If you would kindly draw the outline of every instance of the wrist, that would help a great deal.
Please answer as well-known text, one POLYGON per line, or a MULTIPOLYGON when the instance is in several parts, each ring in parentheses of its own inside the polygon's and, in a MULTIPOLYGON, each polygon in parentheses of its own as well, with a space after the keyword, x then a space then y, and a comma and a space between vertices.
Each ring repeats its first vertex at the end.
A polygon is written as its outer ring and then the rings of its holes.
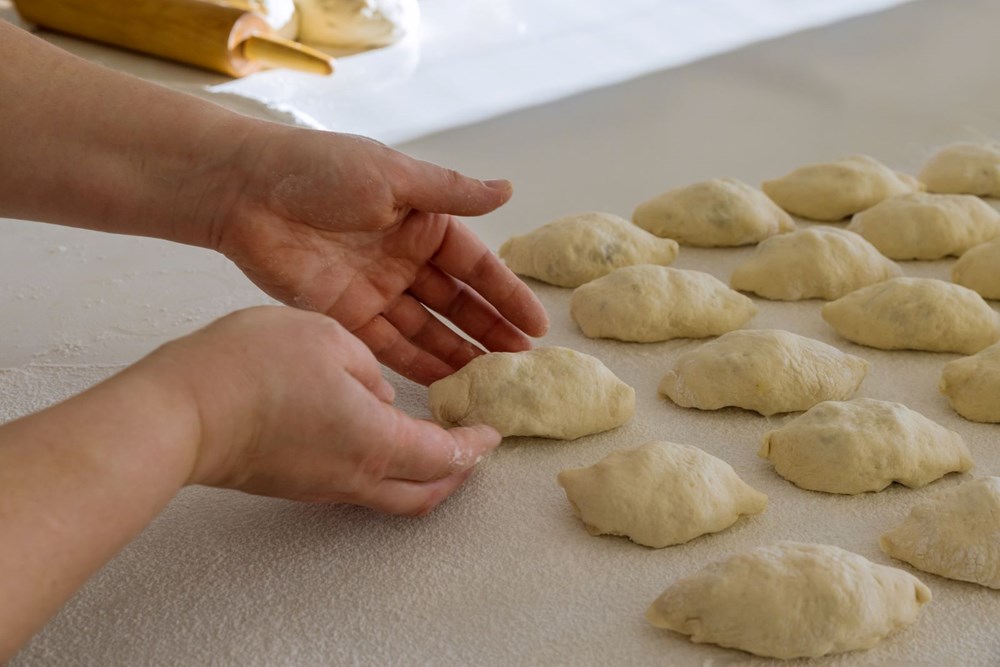
POLYGON ((256 439, 256 383, 247 378, 242 370, 245 364, 238 345, 219 345, 212 335, 213 330, 211 326, 183 338, 167 343, 140 362, 174 399, 178 408, 178 413, 190 435, 183 447, 187 461, 183 485, 203 485, 223 487, 239 486, 239 453, 256 439))

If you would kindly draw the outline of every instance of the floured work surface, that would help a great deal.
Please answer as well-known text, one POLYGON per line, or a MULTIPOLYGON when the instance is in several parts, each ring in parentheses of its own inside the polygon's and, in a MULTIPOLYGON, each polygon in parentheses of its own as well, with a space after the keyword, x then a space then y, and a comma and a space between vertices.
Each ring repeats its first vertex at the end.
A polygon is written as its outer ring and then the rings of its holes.
MULTIPOLYGON (((642 612, 668 584, 723 556, 780 540, 829 543, 916 574, 935 594, 915 624, 871 649, 816 661, 828 665, 988 665, 1000 662, 1000 592, 915 571, 880 552, 877 537, 902 521, 915 503, 967 477, 953 475, 916 491, 895 485, 877 495, 837 496, 805 491, 780 478, 757 453, 762 435, 794 416, 765 417, 735 409, 707 412, 681 409, 657 396, 657 383, 678 356, 700 341, 634 344, 586 339, 568 316, 571 291, 532 283, 552 316, 552 331, 543 342, 593 354, 637 391, 637 418, 618 430, 569 442, 510 438, 439 510, 420 520, 386 517, 363 509, 299 504, 201 488, 186 490, 151 527, 90 582, 12 664, 42 664, 687 665, 772 664, 743 653, 700 644, 647 625, 642 612), (770 496, 767 511, 680 546, 653 551, 616 537, 591 537, 575 517, 554 477, 562 469, 592 464, 609 451, 661 439, 695 445, 731 464, 744 481, 770 496)), ((568 213, 600 209, 628 217, 634 205, 671 186, 728 175, 756 184, 803 164, 864 152, 912 174, 933 148, 949 141, 1000 137, 1000 92, 992 84, 998 47, 993 36, 1000 8, 983 0, 959 15, 945 3, 915 3, 889 13, 799 36, 407 146, 407 151, 481 176, 514 178, 517 194, 511 205, 473 225, 494 249, 506 238, 568 213)), ((821 318, 819 301, 781 303, 754 299, 761 310, 748 327, 785 329, 829 343, 872 363, 858 396, 898 401, 964 436, 976 463, 973 475, 1000 475, 1000 426, 967 422, 954 413, 936 389, 942 366, 959 355, 872 350, 843 342, 821 318)), ((672 266, 705 270, 724 281, 752 249, 683 249, 672 266)), ((401 407, 426 416, 426 390, 393 377, 401 407)), ((902 264, 906 275, 945 278, 954 260, 902 264)), ((253 303, 252 291, 233 282, 217 309, 253 303)), ((37 395, 52 392, 15 373, 0 376, 6 393, 14 376, 37 395)), ((104 316, 129 323, 147 315, 109 307, 104 316)), ((164 261, 151 251, 134 253, 137 268, 164 261)), ((135 282, 141 305, 158 299, 152 287, 135 282)), ((198 251, 180 249, 170 266, 198 251)), ((208 319, 216 310, 184 306, 208 319)), ((205 263, 210 274, 232 278, 205 263)))

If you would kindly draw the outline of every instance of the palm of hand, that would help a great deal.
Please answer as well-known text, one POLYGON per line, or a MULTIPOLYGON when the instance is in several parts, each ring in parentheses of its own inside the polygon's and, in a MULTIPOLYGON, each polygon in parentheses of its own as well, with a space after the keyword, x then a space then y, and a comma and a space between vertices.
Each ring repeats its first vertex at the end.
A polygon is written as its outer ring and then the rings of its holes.
MULTIPOLYGON (((307 162, 279 181, 257 191, 273 193, 263 205, 245 206, 237 222, 228 225, 218 245, 264 292, 285 303, 328 314, 365 342, 381 362, 412 379, 427 385, 461 367, 483 351, 435 318, 428 310, 441 314, 489 350, 516 351, 531 348, 525 333, 541 334, 547 325, 545 315, 535 296, 463 225, 447 213, 428 213, 412 208, 406 199, 422 199, 418 191, 410 197, 398 194, 383 173, 372 173, 368 158, 369 169, 345 174, 307 162)), ((491 205, 458 201, 458 213, 483 213, 502 203, 506 196, 491 205)), ((360 144, 366 153, 385 151, 396 160, 400 154, 369 142, 360 144)), ((418 170, 444 170, 413 161, 418 170)), ((449 181, 464 178, 447 171, 449 181)), ((430 208, 446 209, 450 207, 432 202, 430 208)))

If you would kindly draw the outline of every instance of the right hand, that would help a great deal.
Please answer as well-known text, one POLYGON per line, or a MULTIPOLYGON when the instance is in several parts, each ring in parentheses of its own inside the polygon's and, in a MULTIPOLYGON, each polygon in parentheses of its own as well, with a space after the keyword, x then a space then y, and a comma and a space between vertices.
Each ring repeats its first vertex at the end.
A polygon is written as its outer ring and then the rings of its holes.
POLYGON ((252 493, 298 500, 341 502, 362 505, 393 514, 420 515, 434 508, 470 475, 475 464, 501 441, 498 433, 488 426, 462 427, 446 430, 430 422, 413 419, 392 406, 394 393, 369 349, 335 321, 323 315, 284 307, 258 307, 234 313, 189 336, 163 346, 146 359, 178 381, 193 400, 202 430, 189 483, 233 488, 252 493))

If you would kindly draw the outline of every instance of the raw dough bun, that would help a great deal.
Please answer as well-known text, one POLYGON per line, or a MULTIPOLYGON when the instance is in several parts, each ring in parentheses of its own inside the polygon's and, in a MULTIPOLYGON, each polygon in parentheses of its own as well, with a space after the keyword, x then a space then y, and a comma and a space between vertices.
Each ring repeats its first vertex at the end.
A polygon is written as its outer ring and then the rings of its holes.
POLYGON ((500 247, 499 255, 513 272, 562 287, 576 287, 607 274, 617 268, 638 264, 669 264, 677 257, 678 243, 670 239, 661 239, 612 214, 600 213, 584 213, 555 220, 525 235, 511 238, 500 247))
POLYGON ((929 159, 919 174, 919 178, 930 192, 968 194, 989 197, 1000 197, 1000 146, 993 144, 956 143, 942 148, 929 159))
POLYGON ((614 452, 591 467, 561 471, 558 477, 576 516, 581 518, 591 535, 622 535, 641 545, 658 548, 684 543, 701 535, 721 531, 736 522, 741 515, 762 513, 768 498, 742 481, 729 464, 695 447, 667 442, 653 442, 635 449, 614 452))
POLYGON ((720 560, 668 587, 645 613, 650 624, 687 635, 696 643, 712 643, 762 656, 786 659, 818 656, 870 648, 886 636, 914 622, 923 605, 932 599, 930 590, 915 577, 902 570, 873 563, 859 555, 828 545, 781 542, 720 560))
POLYGON ((730 282, 734 289, 751 292, 768 299, 792 301, 811 298, 836 299, 862 287, 901 275, 900 267, 879 253, 877 249, 856 233, 825 227, 814 227, 767 239, 755 248, 753 255, 734 270, 730 282))
POLYGON ((505 436, 537 436, 562 439, 574 439, 620 426, 633 417, 635 404, 634 390, 619 379, 596 358, 567 348, 547 347, 519 353, 492 353, 477 357, 457 372, 432 384, 428 390, 431 413, 439 422, 463 425, 488 424, 505 436))
POLYGON ((894 482, 913 488, 921 487, 951 472, 967 472, 973 465, 969 451, 960 435, 943 427, 900 404, 864 398, 843 402, 829 401, 818 404, 786 425, 765 435, 759 455, 771 461, 777 473, 801 488, 829 493, 854 494, 882 490, 894 482))
POLYGON ((763 182, 762 189, 772 200, 789 213, 805 218, 824 221, 838 221, 871 207, 889 197, 923 189, 921 184, 911 176, 893 171, 873 158, 862 155, 856 155, 833 162, 803 166, 780 178, 763 182))
POLYGON ((746 245, 756 243, 770 236, 795 230, 795 224, 791 217, 761 192, 736 179, 715 179, 671 190, 639 205, 633 215, 633 223, 660 237, 672 238, 685 245, 710 247, 746 245))
POLYGON ((947 396, 952 408, 960 415, 969 420, 979 422, 1000 423, 1000 342, 984 349, 975 355, 954 360, 944 366, 939 386, 940 391, 947 396))
POLYGON ((970 195, 927 194, 917 192, 890 198, 855 216, 848 228, 864 237, 885 256, 900 260, 931 260, 953 255, 960 255, 970 248, 1000 235, 1000 213, 978 198, 970 195))
POLYGON ((883 535, 880 541, 882 549, 892 557, 906 562, 923 571, 953 579, 977 583, 995 589, 1000 588, 1000 477, 986 477, 969 481, 937 493, 930 499, 915 506, 901 525, 883 535))
POLYGON ((842 337, 859 344, 886 350, 906 349, 973 354, 1000 339, 1000 316, 973 290, 937 279, 901 277, 860 289, 823 307, 822 316, 842 337))
POLYGON ((345 48, 364 48, 385 46, 396 42, 415 30, 419 23, 419 5, 417 0, 296 0, 300 14, 299 39, 306 43, 345 48))
POLYGON ((974 290, 987 299, 1000 299, 1000 237, 990 242, 975 247, 964 253, 952 267, 951 276, 953 282, 974 290))
POLYGON ((778 413, 806 410, 825 400, 843 400, 852 396, 867 374, 868 362, 824 343, 781 330, 741 330, 728 333, 679 357, 674 368, 665 375, 658 390, 679 406, 710 410, 733 406, 755 411, 766 416, 778 413))
POLYGON ((637 265, 622 268, 577 288, 573 293, 570 308, 571 316, 586 336, 593 338, 610 338, 635 342, 651 342, 682 338, 699 338, 719 335, 739 328, 757 313, 757 308, 751 299, 730 289, 723 283, 707 273, 650 265, 637 265))

